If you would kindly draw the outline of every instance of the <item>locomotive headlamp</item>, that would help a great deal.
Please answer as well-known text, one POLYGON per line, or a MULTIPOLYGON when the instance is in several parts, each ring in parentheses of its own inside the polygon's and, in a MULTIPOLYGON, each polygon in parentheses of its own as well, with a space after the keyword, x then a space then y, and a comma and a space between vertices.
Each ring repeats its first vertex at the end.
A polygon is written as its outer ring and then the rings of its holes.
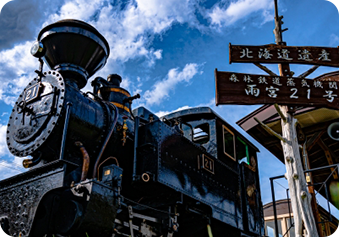
POLYGON ((42 43, 38 41, 34 42, 34 43, 31 48, 31 54, 35 57, 40 58, 44 56, 46 51, 42 43))

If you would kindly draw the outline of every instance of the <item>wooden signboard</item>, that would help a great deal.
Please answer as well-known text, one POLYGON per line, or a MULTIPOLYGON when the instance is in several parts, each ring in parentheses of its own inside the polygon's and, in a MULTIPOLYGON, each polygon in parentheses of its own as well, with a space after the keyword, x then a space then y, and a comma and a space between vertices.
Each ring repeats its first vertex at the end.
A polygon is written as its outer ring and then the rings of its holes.
POLYGON ((285 63, 306 64, 328 66, 339 67, 339 48, 321 47, 315 47, 307 46, 303 47, 299 46, 287 46, 271 44, 267 45, 257 46, 235 45, 229 44, 230 63, 234 62, 249 63, 285 63))
POLYGON ((333 81, 326 81, 305 79, 299 78, 278 76, 274 77, 265 75, 259 75, 239 73, 229 72, 221 72, 215 69, 216 89, 216 104, 241 104, 245 105, 260 104, 267 104, 294 105, 309 107, 326 107, 339 109, 339 92, 338 90, 339 82, 333 81))

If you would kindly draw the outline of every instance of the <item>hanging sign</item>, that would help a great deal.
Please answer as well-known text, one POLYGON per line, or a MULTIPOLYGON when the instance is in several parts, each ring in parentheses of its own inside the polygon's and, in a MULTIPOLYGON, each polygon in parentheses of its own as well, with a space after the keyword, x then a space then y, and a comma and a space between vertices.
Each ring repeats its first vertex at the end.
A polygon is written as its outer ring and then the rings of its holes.
POLYGON ((230 63, 234 62, 249 63, 285 63, 306 64, 328 66, 339 67, 339 48, 323 47, 315 47, 307 46, 303 47, 299 46, 287 46, 271 44, 267 45, 257 46, 235 45, 229 44, 230 63))
POLYGON ((290 77, 260 75, 229 72, 222 72, 215 70, 216 88, 216 104, 241 104, 245 105, 262 104, 296 105, 308 107, 329 107, 339 109, 339 93, 338 88, 339 82, 327 80, 327 81, 290 77))

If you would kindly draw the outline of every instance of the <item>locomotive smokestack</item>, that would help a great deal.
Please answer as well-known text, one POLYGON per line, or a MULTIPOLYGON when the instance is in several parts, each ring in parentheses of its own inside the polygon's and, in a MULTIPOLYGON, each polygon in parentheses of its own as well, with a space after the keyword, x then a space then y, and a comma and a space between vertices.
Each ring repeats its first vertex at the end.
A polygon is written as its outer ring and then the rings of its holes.
POLYGON ((105 38, 92 26, 84 22, 77 20, 70 19, 68 20, 62 20, 47 26, 39 32, 38 40, 43 44, 46 49, 46 53, 44 57, 45 61, 51 69, 59 71, 66 80, 75 82, 80 89, 86 85, 87 81, 93 74, 104 66, 109 55, 109 45, 105 38))

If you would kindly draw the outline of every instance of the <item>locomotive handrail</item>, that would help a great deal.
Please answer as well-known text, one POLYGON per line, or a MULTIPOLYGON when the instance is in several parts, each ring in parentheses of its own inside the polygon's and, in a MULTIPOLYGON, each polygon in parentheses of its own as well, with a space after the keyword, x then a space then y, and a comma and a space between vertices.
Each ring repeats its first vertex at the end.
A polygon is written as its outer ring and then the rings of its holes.
POLYGON ((134 127, 134 147, 133 164, 133 172, 132 176, 133 182, 136 178, 137 162, 137 155, 138 139, 139 126, 140 122, 140 117, 138 116, 137 115, 134 119, 135 124, 134 127))
POLYGON ((98 95, 93 93, 89 91, 88 91, 85 93, 84 94, 87 98, 89 94, 93 96, 94 98, 99 100, 102 101, 102 100, 98 95))
POLYGON ((65 148, 66 138, 68 127, 69 120, 70 116, 70 109, 72 105, 72 103, 68 102, 67 104, 66 111, 64 127, 63 132, 61 146, 60 154, 59 159, 62 160, 63 160, 64 156, 65 148))

